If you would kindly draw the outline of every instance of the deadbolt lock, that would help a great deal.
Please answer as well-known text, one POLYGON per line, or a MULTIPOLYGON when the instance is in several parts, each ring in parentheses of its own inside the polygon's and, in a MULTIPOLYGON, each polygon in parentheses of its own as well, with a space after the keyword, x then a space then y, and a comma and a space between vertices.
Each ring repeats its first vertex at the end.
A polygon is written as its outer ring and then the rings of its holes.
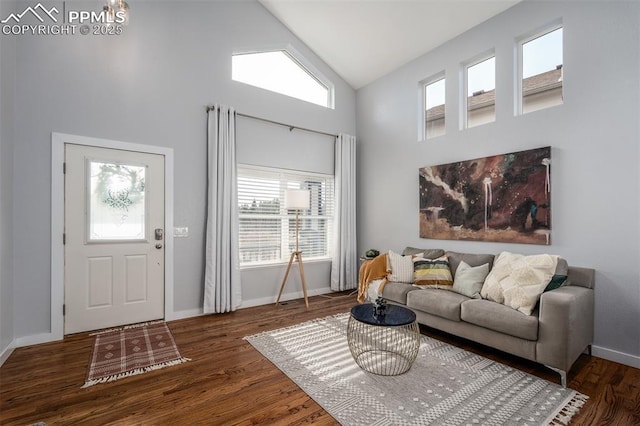
POLYGON ((156 228, 155 231, 155 240, 163 240, 163 229, 161 228, 156 228))

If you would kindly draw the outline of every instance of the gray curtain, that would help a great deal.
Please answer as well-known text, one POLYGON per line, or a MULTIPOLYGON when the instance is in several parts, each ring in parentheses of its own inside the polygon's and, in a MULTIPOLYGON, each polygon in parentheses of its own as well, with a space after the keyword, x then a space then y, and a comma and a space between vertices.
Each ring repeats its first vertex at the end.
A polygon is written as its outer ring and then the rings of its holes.
POLYGON ((235 132, 236 114, 233 108, 216 105, 208 109, 207 155, 208 159, 207 199, 206 250, 205 258, 204 313, 222 313, 236 310, 241 301, 241 287, 239 266, 238 235, 237 174, 235 132))
POLYGON ((333 241, 334 241, 331 274, 331 289, 336 292, 357 288, 358 263, 356 225, 356 137, 341 133, 336 140, 335 149, 335 192, 336 204, 333 241))

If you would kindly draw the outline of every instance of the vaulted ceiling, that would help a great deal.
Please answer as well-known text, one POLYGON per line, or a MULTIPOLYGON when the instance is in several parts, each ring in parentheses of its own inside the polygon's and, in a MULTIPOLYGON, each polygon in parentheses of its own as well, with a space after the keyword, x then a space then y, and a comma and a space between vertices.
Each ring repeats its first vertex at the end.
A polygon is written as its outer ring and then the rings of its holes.
POLYGON ((522 0, 296 0, 259 0, 265 7, 355 89, 359 89, 464 32, 509 8, 522 0))

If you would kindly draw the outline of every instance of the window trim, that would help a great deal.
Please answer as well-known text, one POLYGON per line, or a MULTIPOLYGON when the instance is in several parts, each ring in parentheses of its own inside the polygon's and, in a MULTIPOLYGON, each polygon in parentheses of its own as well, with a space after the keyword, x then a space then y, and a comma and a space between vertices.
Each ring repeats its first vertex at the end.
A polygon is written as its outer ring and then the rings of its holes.
MULTIPOLYGON (((562 39, 564 52, 564 27, 562 18, 558 18, 550 23, 539 27, 520 36, 515 39, 515 69, 514 108, 514 115, 519 116, 526 115, 523 111, 523 48, 524 44, 562 28, 563 30, 563 35, 562 39)), ((564 68, 564 53, 563 54, 563 70, 564 68)))
MULTIPOLYGON (((263 48, 251 49, 237 49, 232 52, 231 57, 232 62, 234 56, 250 54, 268 53, 275 52, 281 52, 285 54, 314 80, 327 89, 327 100, 326 105, 317 104, 300 98, 257 86, 253 86, 267 91, 315 105, 331 109, 335 109, 335 84, 329 79, 309 60, 290 44, 285 46, 272 46, 263 48)), ((233 68, 231 65, 231 74, 230 79, 238 83, 247 84, 243 82, 233 79, 233 68)))
MULTIPOLYGON (((330 174, 282 168, 239 163, 238 166, 238 176, 242 170, 290 175, 297 175, 312 178, 323 179, 330 182, 331 188, 328 195, 330 198, 327 202, 330 206, 330 214, 323 217, 326 223, 326 234, 327 254, 323 256, 305 257, 305 263, 324 262, 331 261, 333 255, 331 251, 333 243, 333 238, 332 231, 335 219, 335 176, 330 174)), ((282 253, 279 260, 255 262, 247 264, 242 264, 242 260, 239 258, 239 266, 240 270, 261 268, 279 266, 287 264, 291 253, 285 249, 282 253)), ((288 234, 288 224, 282 227, 281 234, 281 240, 284 245, 285 238, 285 234, 288 234)), ((284 218, 282 212, 277 215, 284 221, 293 219, 296 216, 292 214, 284 218)), ((314 215, 306 216, 301 214, 299 219, 310 218, 319 218, 322 216, 314 215)), ((239 218, 243 217, 239 211, 239 218)), ((238 190, 238 196, 240 195, 238 190)))
POLYGON ((460 88, 460 126, 460 130, 464 130, 480 126, 494 122, 497 120, 497 58, 494 47, 477 55, 466 61, 461 63, 459 80, 460 88), (489 122, 470 127, 468 124, 468 80, 468 69, 492 58, 495 60, 494 73, 494 118, 492 122, 489 122))

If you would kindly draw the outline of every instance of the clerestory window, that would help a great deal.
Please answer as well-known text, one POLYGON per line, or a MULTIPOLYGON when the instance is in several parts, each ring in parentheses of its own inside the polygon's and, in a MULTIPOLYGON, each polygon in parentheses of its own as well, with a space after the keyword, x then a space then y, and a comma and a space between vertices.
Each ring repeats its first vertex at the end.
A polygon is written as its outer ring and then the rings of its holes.
POLYGON ((518 89, 519 99, 517 114, 523 114, 561 104, 563 103, 563 30, 561 26, 556 25, 531 36, 522 38, 518 43, 519 69, 518 89))
POLYGON ((495 82, 495 55, 491 55, 469 64, 464 67, 464 82, 466 89, 466 95, 464 98, 464 117, 463 128, 469 128, 495 121, 495 105, 496 101, 495 82))
POLYGON ((428 80, 424 87, 424 102, 425 106, 424 117, 425 122, 424 135, 425 139, 429 139, 446 134, 445 123, 445 91, 446 81, 443 72, 441 74, 428 80))
POLYGON ((302 100, 329 108, 333 108, 333 87, 327 80, 321 77, 319 73, 310 71, 310 66, 304 66, 301 60, 296 59, 291 53, 285 50, 234 54, 232 58, 232 76, 233 80, 302 100))

